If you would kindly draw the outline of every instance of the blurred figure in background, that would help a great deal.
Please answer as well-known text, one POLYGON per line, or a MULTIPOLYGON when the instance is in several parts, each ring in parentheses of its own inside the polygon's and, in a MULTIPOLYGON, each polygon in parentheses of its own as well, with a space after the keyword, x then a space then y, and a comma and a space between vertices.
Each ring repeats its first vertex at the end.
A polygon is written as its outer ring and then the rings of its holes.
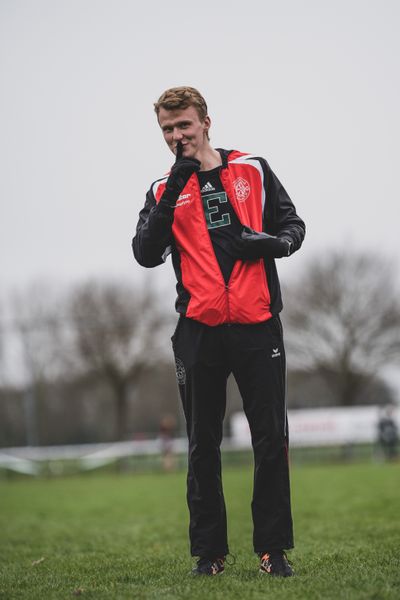
POLYGON ((160 432, 159 436, 161 449, 162 464, 164 472, 170 472, 175 469, 176 463, 173 447, 173 440, 176 428, 176 419, 171 415, 166 415, 161 419, 160 426, 160 432))
POLYGON ((395 460, 398 455, 398 440, 399 442, 398 428, 393 415, 394 407, 390 405, 386 407, 384 412, 378 422, 378 443, 382 450, 386 460, 395 460))

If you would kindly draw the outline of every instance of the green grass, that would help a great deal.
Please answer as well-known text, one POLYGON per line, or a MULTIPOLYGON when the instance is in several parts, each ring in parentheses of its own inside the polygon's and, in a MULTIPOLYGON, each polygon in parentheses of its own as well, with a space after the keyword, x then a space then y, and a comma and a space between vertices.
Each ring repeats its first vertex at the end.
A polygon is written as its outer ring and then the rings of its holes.
POLYGON ((180 599, 196 600, 215 599, 228 600, 267 599, 400 599, 400 465, 355 464, 345 466, 305 467, 292 468, 292 479, 296 548, 289 555, 297 577, 281 580, 257 574, 257 561, 251 546, 252 529, 250 516, 251 468, 229 468, 224 470, 224 485, 227 502, 231 552, 236 555, 236 564, 228 567, 223 575, 215 578, 191 578, 188 574, 192 565, 188 550, 185 474, 98 475, 42 480, 23 479, 0 483, 0 599, 60 599, 77 597, 99 599, 165 600, 180 599))

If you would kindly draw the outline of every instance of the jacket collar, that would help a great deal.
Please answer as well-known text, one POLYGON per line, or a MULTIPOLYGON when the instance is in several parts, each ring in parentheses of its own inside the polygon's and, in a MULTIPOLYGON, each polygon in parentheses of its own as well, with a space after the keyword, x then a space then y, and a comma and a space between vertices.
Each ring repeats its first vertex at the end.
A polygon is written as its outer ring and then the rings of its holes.
POLYGON ((216 149, 220 154, 222 161, 222 168, 227 168, 228 164, 228 160, 229 154, 233 151, 219 148, 216 148, 216 149))

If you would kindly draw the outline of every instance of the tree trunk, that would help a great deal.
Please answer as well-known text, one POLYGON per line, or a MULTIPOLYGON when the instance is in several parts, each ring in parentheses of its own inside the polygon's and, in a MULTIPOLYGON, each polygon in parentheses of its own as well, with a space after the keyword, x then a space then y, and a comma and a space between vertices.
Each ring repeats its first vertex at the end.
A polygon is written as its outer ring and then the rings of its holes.
POLYGON ((115 418, 115 440, 118 441, 124 440, 127 432, 126 428, 127 414, 128 400, 128 396, 127 392, 128 386, 126 381, 119 381, 114 387, 116 413, 115 418))

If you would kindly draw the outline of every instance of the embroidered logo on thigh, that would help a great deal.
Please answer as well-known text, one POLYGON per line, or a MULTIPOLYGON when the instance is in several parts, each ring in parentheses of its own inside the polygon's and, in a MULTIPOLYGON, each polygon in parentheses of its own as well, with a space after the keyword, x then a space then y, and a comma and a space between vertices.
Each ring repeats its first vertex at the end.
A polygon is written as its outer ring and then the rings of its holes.
POLYGON ((177 377, 178 385, 185 385, 186 381, 186 373, 184 365, 181 359, 175 357, 176 377, 177 377))

